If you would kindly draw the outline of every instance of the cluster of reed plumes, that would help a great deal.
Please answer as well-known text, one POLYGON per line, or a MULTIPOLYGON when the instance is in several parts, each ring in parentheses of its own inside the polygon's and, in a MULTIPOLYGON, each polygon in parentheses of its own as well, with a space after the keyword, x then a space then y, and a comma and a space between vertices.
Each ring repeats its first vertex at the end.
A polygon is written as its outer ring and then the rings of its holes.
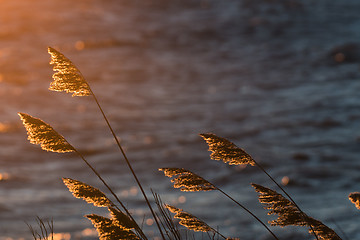
MULTIPOLYGON (((268 226, 246 207, 209 181, 190 171, 182 168, 160 168, 159 170, 164 172, 165 176, 172 178, 171 182, 182 191, 218 191, 245 211, 265 228, 274 239, 281 239, 272 232, 269 226, 305 226, 316 239, 332 240, 341 239, 331 228, 304 213, 289 194, 272 178, 264 168, 242 149, 226 139, 211 133, 199 134, 208 145, 211 153, 211 158, 232 165, 249 165, 257 167, 266 174, 282 193, 257 184, 251 184, 259 195, 259 200, 269 212, 268 214, 277 215, 277 219, 270 221, 268 226)), ((94 205, 94 206, 107 208, 111 217, 106 217, 94 214, 84 216, 91 221, 102 240, 129 239, 149 239, 145 233, 121 200, 93 166, 82 154, 48 124, 41 120, 24 113, 18 113, 27 131, 30 142, 34 144, 39 144, 43 150, 60 153, 75 152, 90 170, 94 173, 111 195, 112 200, 99 189, 77 180, 63 177, 63 182, 74 196, 94 205)), ((153 197, 157 207, 157 211, 154 210, 134 170, 97 99, 87 82, 77 67, 59 51, 49 47, 48 51, 51 56, 51 64, 55 72, 49 90, 70 92, 74 96, 91 96, 97 105, 125 161, 139 188, 156 224, 160 238, 164 240, 183 239, 184 235, 179 229, 176 222, 171 217, 171 213, 175 213, 174 218, 179 219, 178 223, 190 230, 208 233, 210 239, 220 238, 229 239, 236 239, 231 236, 225 236, 217 230, 195 216, 183 210, 167 204, 163 204, 158 194, 153 193, 153 197)), ((40 221, 40 227, 43 234, 38 234, 31 228, 35 240, 48 238, 44 232, 46 225, 40 221)), ((360 193, 351 193, 348 198, 360 209, 360 193)), ((241 234, 241 226, 238 226, 241 234)))

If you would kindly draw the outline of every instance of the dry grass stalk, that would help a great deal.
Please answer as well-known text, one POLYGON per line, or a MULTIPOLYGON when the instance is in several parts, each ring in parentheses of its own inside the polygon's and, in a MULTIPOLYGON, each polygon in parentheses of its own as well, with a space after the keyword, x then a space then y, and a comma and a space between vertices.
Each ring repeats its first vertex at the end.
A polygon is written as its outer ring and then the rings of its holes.
POLYGON ((168 239, 175 240, 181 240, 182 236, 179 229, 178 229, 177 225, 173 220, 171 216, 170 212, 166 207, 166 206, 162 201, 160 195, 152 191, 152 192, 154 199, 159 211, 159 222, 160 222, 163 229, 168 238, 168 239))
POLYGON ((270 215, 274 214, 278 215, 278 218, 268 222, 273 226, 280 226, 282 227, 291 225, 296 226, 312 226, 313 230, 309 230, 310 234, 314 231, 317 236, 324 240, 340 240, 341 238, 331 229, 325 225, 321 222, 310 217, 306 215, 302 212, 289 200, 284 197, 280 194, 273 190, 262 186, 257 184, 252 184, 256 191, 256 192, 260 193, 259 197, 259 201, 264 204, 266 209, 271 210, 267 213, 270 215))
POLYGON ((84 216, 86 217, 90 220, 96 229, 99 235, 99 239, 102 240, 136 240, 140 239, 135 233, 119 225, 117 225, 117 221, 104 217, 94 214, 84 216))
POLYGON ((34 229, 31 225, 27 224, 32 235, 34 240, 54 240, 54 229, 53 220, 49 221, 48 220, 46 225, 44 221, 39 217, 36 218, 36 219, 39 229, 39 230, 34 229))
POLYGON ((212 184, 206 180, 192 172, 182 168, 160 168, 159 171, 163 171, 165 175, 166 176, 171 178, 172 177, 176 177, 171 180, 174 184, 175 189, 176 188, 180 188, 181 191, 187 191, 191 192, 198 191, 206 191, 217 190, 217 188, 212 184))
POLYGON ((100 207, 109 207, 114 204, 107 198, 105 194, 98 189, 80 181, 71 179, 69 178, 63 178, 63 180, 64 184, 68 187, 69 191, 77 198, 83 199, 84 200, 89 203, 91 203, 95 206, 100 207))
POLYGON ((209 147, 209 151, 211 151, 211 159, 216 160, 222 161, 231 165, 239 165, 243 164, 250 165, 254 166, 256 164, 250 155, 240 148, 231 142, 224 138, 219 137, 214 134, 210 133, 200 134, 207 143, 209 147))
POLYGON ((74 152, 75 150, 66 140, 65 138, 58 133, 48 124, 44 122, 40 119, 36 118, 24 113, 18 113, 27 131, 28 136, 28 140, 33 144, 40 144, 42 149, 48 151, 60 153, 67 152, 74 152))
POLYGON ((352 192, 354 193, 350 193, 349 196, 348 195, 350 201, 355 204, 356 208, 360 209, 360 192, 352 192))
POLYGON ((64 55, 53 48, 49 47, 48 52, 51 56, 51 60, 50 64, 53 65, 53 69, 55 72, 53 76, 54 81, 50 85, 50 90, 57 91, 63 91, 73 93, 72 97, 73 96, 88 96, 92 94, 92 93, 88 84, 77 67, 67 58, 64 55))

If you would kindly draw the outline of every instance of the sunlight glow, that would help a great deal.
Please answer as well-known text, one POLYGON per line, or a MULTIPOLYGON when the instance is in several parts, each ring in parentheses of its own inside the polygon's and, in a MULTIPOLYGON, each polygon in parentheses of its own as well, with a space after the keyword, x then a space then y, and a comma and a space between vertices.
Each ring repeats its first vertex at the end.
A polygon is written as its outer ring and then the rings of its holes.
POLYGON ((0 123, 0 133, 4 133, 9 131, 10 127, 9 125, 4 123, 0 123))
POLYGON ((135 187, 131 187, 130 191, 129 189, 130 195, 135 196, 138 194, 138 190, 137 187, 133 186, 135 187))
POLYGON ((9 179, 9 174, 7 173, 0 173, 0 181, 4 181, 9 179))
POLYGON ((178 202, 181 203, 185 203, 186 201, 186 197, 185 196, 181 196, 178 198, 178 202))
POLYGON ((84 229, 81 233, 82 236, 87 237, 94 237, 98 236, 98 234, 96 230, 92 228, 88 228, 84 229))
POLYGON ((71 238, 71 237, 70 233, 54 233, 51 237, 51 234, 48 238, 48 240, 70 240, 71 238))
POLYGON ((85 42, 80 40, 76 42, 75 45, 76 50, 80 51, 84 49, 85 47, 85 42))
POLYGON ((284 176, 281 181, 282 185, 285 186, 289 184, 290 180, 291 179, 287 176, 284 176))
POLYGON ((146 225, 150 226, 153 225, 154 221, 154 220, 149 218, 149 219, 146 220, 146 225))

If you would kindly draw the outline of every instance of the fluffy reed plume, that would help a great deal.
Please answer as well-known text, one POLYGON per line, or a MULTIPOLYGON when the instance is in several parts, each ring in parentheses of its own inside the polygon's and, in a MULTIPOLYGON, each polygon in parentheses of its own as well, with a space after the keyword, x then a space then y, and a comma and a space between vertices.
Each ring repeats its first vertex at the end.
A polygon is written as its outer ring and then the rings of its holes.
POLYGON ((206 180, 199 176, 185 169, 181 168, 160 168, 159 170, 164 172, 165 176, 170 177, 176 177, 170 181, 174 183, 174 188, 181 188, 181 191, 192 191, 190 192, 199 191, 206 191, 217 190, 223 194, 244 210, 247 212, 266 228, 269 233, 276 239, 278 239, 276 235, 268 228, 264 222, 263 222, 255 215, 248 209, 222 190, 206 180))
POLYGON ((209 151, 213 152, 210 155, 213 160, 219 160, 229 164, 230 165, 235 165, 248 164, 253 166, 257 164, 254 161, 251 156, 242 149, 236 146, 236 145, 224 138, 219 137, 214 134, 210 133, 200 134, 207 143, 209 147, 209 151))
POLYGON ((66 152, 74 152, 75 150, 66 140, 65 138, 58 133, 48 124, 44 122, 40 119, 36 118, 24 113, 18 113, 27 131, 28 136, 28 140, 33 144, 40 144, 42 149, 48 151, 61 153, 66 152))
POLYGON ((175 189, 176 188, 180 188, 181 191, 188 191, 192 192, 197 191, 206 191, 217 190, 217 188, 212 184, 206 180, 192 172, 182 168, 160 168, 159 171, 163 171, 165 175, 166 176, 171 178, 172 177, 176 177, 171 180, 174 184, 175 189))
MULTIPOLYGON (((204 139, 207 143, 209 147, 209 151, 211 151, 211 158, 215 160, 220 160, 231 165, 250 164, 248 165, 256 166, 268 176, 272 182, 274 182, 291 201, 298 210, 302 212, 300 208, 289 194, 285 190, 279 183, 277 183, 273 177, 257 162, 248 154, 242 149, 236 146, 236 145, 224 138, 219 137, 211 133, 205 134, 200 134, 204 139)), ((309 226, 311 230, 314 234, 317 240, 319 239, 312 226, 309 221, 309 226)), ((306 214, 302 213, 304 222, 306 214)))
POLYGON ((54 81, 50 85, 50 90, 57 91, 63 91, 73 93, 72 97, 73 96, 87 96, 92 94, 91 90, 88 84, 77 67, 67 58, 64 55, 53 48, 49 47, 48 52, 51 56, 51 60, 50 64, 53 65, 53 69, 55 72, 53 76, 54 81))
POLYGON ((360 192, 352 192, 354 193, 350 193, 349 196, 348 195, 350 201, 355 204, 356 208, 360 209, 360 192))
POLYGON ((278 215, 278 218, 268 222, 273 226, 280 226, 282 227, 291 225, 298 226, 306 226, 310 227, 310 224, 313 229, 309 229, 310 234, 314 232, 320 239, 329 240, 341 240, 341 238, 331 229, 325 225, 323 223, 308 216, 302 212, 289 200, 284 197, 280 194, 275 191, 257 184, 252 184, 256 191, 256 192, 260 193, 259 197, 259 201, 264 204, 266 209, 271 210, 267 213, 270 215, 274 214, 278 215))
POLYGON ((214 231, 213 229, 204 222, 199 219, 191 214, 183 211, 183 210, 170 205, 168 205, 166 204, 165 206, 170 212, 175 213, 174 219, 175 218, 180 219, 180 221, 179 223, 189 229, 195 231, 205 232, 214 231))
POLYGON ((112 219, 103 218, 103 217, 95 215, 89 215, 90 217, 87 216, 93 223, 100 236, 100 239, 128 239, 127 237, 131 237, 129 239, 138 239, 136 235, 130 230, 134 229, 138 232, 140 236, 145 236, 133 218, 127 215, 122 212, 107 198, 105 194, 98 189, 80 181, 67 178, 63 178, 63 182, 68 188, 71 193, 77 198, 81 198, 87 202, 92 204, 97 207, 107 207, 111 215, 112 219), (137 238, 132 238, 134 234, 137 238), (116 238, 122 236, 125 238, 116 238))
POLYGON ((73 93, 73 96, 87 96, 91 95, 95 101, 103 117, 106 122, 108 127, 122 154, 133 176, 136 181, 145 200, 157 225, 160 232, 161 236, 165 239, 155 213, 138 178, 117 137, 110 124, 95 95, 92 91, 89 85, 83 76, 78 68, 66 57, 61 53, 50 47, 48 47, 48 52, 51 56, 51 63, 55 72, 53 75, 54 80, 51 84, 49 89, 56 91, 63 91, 73 93))
POLYGON ((117 224, 117 221, 104 217, 94 214, 84 216, 86 217, 90 220, 96 229, 99 235, 99 239, 102 240, 136 240, 140 239, 135 233, 117 224))
POLYGON ((108 207, 108 209, 111 214, 113 220, 116 225, 120 226, 124 229, 129 230, 137 228, 137 227, 136 223, 125 214, 117 209, 112 207, 108 207))
POLYGON ((89 203, 91 203, 95 206, 100 207, 109 207, 114 204, 107 198, 105 194, 98 189, 80 181, 68 178, 63 178, 63 180, 64 184, 68 187, 69 191, 77 198, 83 199, 84 200, 89 203))
MULTIPOLYGON (((118 202, 123 208, 127 213, 130 217, 130 214, 124 205, 101 176, 85 158, 72 146, 67 142, 65 138, 58 133, 48 124, 39 119, 24 113, 18 113, 27 131, 30 142, 34 144, 40 144, 43 150, 61 153, 64 152, 76 152, 86 164, 96 175, 112 194, 118 202)), ((95 193, 94 189, 90 190, 92 187, 87 185, 83 183, 76 184, 74 179, 71 183, 71 180, 67 180, 63 182, 66 184, 68 183, 69 190, 73 190, 72 192, 75 197, 83 198, 87 201, 92 203, 95 205, 100 205, 111 206, 104 198, 104 196, 100 196, 99 192, 95 193), (95 195, 100 198, 96 199, 95 195)), ((138 226, 136 230, 145 240, 146 237, 138 226)))

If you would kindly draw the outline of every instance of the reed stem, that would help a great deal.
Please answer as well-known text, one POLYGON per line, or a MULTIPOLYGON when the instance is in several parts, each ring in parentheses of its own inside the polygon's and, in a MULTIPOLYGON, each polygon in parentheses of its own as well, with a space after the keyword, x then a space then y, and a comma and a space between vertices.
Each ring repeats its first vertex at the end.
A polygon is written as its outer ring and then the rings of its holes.
POLYGON ((242 208, 247 212, 253 217, 266 228, 269 233, 276 239, 279 240, 277 236, 270 230, 266 224, 262 221, 248 209, 241 204, 219 188, 214 185, 217 190, 219 191, 235 203, 242 208))
MULTIPOLYGON (((312 232, 316 238, 318 240, 320 240, 319 239, 312 226, 306 219, 305 214, 296 203, 290 195, 286 192, 284 188, 282 188, 280 184, 277 183, 273 177, 269 174, 267 172, 261 165, 254 160, 253 160, 256 166, 264 172, 281 190, 289 199, 301 213, 301 215, 304 221, 307 222, 312 232)), ((337 235, 336 232, 335 234, 337 235)))
MULTIPOLYGON (((146 235, 143 232, 135 220, 124 205, 113 191, 112 189, 101 176, 96 170, 84 157, 80 152, 75 149, 75 151, 78 155, 85 163, 95 174, 99 179, 105 186, 107 188, 117 201, 122 207, 126 213, 136 225, 136 229, 138 233, 143 239, 147 239, 146 235)), ((119 210, 117 206, 115 204, 115 207, 119 210)))
POLYGON ((158 218, 165 232, 165 233, 168 237, 168 239, 172 239, 181 240, 181 235, 178 229, 172 220, 172 219, 169 213, 169 210, 165 210, 164 205, 161 199, 159 194, 155 193, 152 189, 150 189, 152 193, 154 199, 159 211, 159 215, 158 218), (171 234, 172 236, 169 235, 171 234))
POLYGON ((156 215, 151 206, 150 202, 147 197, 143 188, 128 159, 120 143, 107 118, 98 101, 95 95, 90 88, 91 94, 92 95, 98 107, 102 114, 102 115, 106 122, 123 156, 132 174, 138 185, 147 204, 156 223, 162 237, 165 240, 165 237, 162 231, 159 223, 157 219, 156 215))

